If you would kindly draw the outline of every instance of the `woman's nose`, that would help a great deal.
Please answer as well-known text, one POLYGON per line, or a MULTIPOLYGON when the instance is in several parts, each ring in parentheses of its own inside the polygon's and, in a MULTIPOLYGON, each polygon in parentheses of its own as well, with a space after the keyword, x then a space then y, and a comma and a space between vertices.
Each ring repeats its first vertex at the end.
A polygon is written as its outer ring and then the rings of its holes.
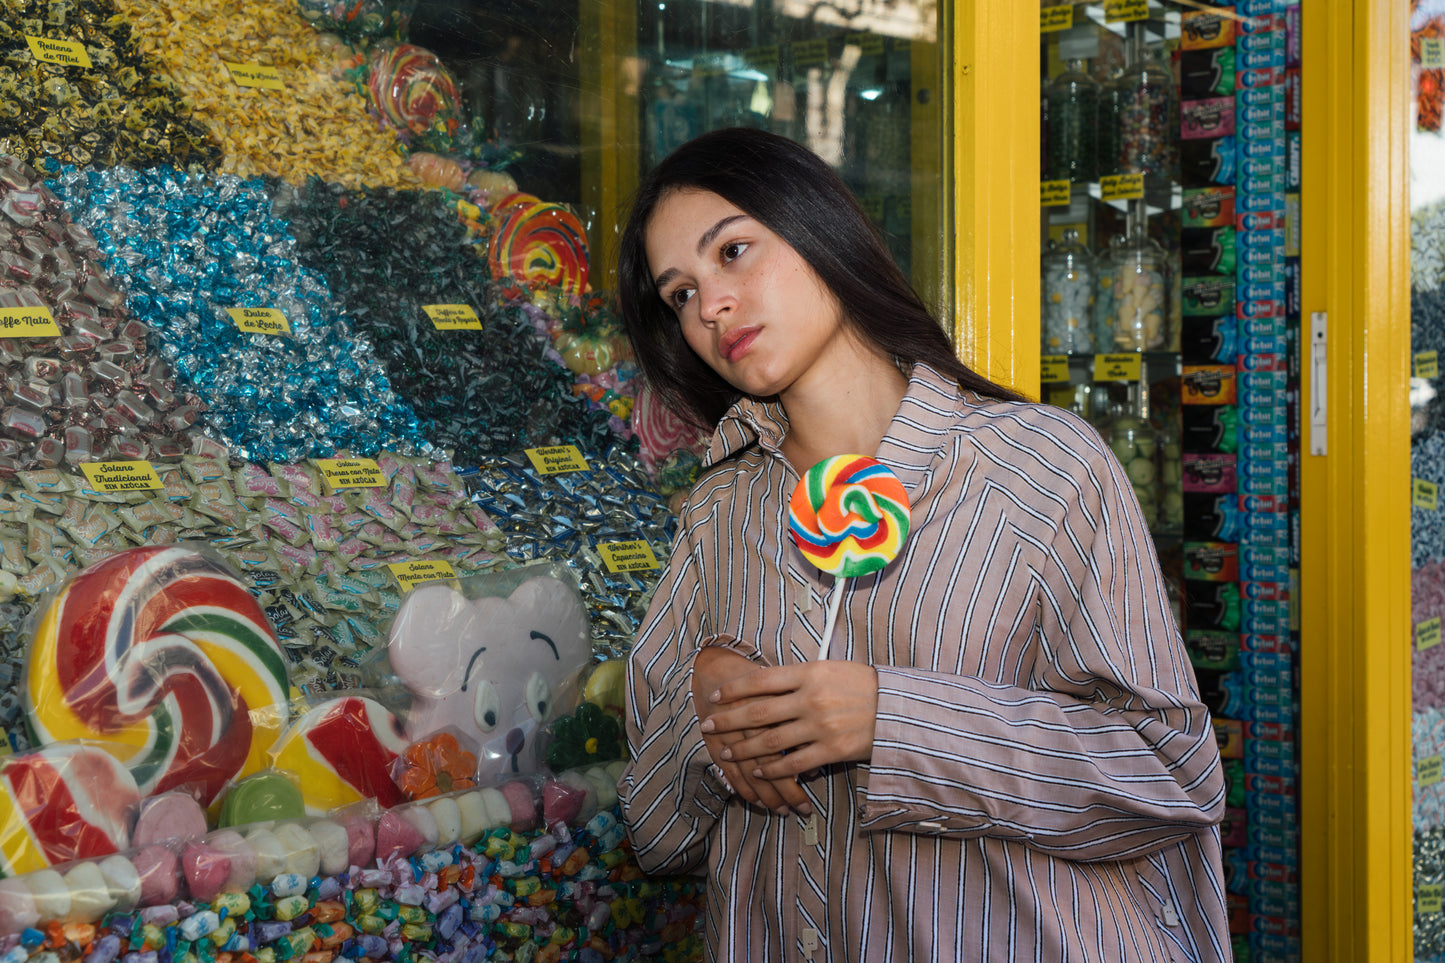
POLYGON ((720 319, 730 311, 734 304, 733 298, 730 292, 721 285, 713 284, 711 285, 700 285, 696 295, 699 300, 700 318, 706 322, 712 322, 720 319))

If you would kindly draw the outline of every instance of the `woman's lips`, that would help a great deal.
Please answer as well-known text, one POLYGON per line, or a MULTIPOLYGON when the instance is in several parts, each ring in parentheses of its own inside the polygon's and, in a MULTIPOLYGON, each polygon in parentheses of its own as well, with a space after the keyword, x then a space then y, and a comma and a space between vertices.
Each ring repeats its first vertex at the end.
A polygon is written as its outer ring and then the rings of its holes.
POLYGON ((748 349, 761 330, 750 326, 733 330, 726 333, 722 338, 719 345, 719 351, 725 361, 732 362, 738 360, 748 349))

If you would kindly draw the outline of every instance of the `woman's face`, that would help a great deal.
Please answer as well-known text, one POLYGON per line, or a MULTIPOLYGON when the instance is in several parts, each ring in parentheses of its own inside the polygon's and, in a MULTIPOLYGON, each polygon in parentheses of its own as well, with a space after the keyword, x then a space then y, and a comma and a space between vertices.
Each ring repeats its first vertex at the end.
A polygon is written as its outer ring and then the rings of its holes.
POLYGON ((675 312, 687 343, 711 368, 738 390, 756 397, 780 396, 825 376, 840 352, 856 348, 856 339, 843 321, 837 300, 795 250, 772 231, 715 193, 689 189, 667 193, 654 210, 644 238, 648 263, 662 300, 675 312))

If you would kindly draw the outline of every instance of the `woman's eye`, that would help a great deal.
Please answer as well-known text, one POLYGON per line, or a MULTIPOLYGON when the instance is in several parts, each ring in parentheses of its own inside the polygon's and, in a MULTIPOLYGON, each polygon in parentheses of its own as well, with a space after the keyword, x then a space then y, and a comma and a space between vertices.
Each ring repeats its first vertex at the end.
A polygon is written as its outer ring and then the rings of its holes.
POLYGON ((747 249, 748 245, 742 242, 729 242, 724 245, 721 250, 722 256, 725 262, 734 260, 739 256, 747 249))
POLYGON ((695 289, 687 288, 677 288, 669 295, 668 300, 675 309, 681 309, 691 298, 695 292, 695 289))

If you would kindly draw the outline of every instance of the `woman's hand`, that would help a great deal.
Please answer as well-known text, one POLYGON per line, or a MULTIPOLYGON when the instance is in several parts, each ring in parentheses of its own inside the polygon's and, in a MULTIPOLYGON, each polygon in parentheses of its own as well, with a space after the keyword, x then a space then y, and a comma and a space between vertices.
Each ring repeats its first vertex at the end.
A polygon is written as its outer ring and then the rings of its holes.
POLYGON ((694 676, 694 691, 718 707, 703 723, 703 732, 724 739, 723 757, 755 779, 776 783, 833 763, 870 760, 877 714, 877 673, 871 665, 841 660, 824 661, 758 669, 729 679, 708 693, 694 676))
MULTIPOLYGON (((730 730, 714 733, 707 724, 716 707, 707 697, 722 686, 756 672, 767 671, 738 653, 719 646, 705 646, 695 655, 692 682, 695 707, 703 724, 705 744, 711 756, 737 794, 746 801, 782 813, 792 810, 805 814, 812 812, 810 802, 795 778, 791 776, 775 780, 757 777, 730 759, 730 747, 760 733, 754 729, 730 730)), ((772 757, 756 760, 749 761, 773 761, 772 757)))

